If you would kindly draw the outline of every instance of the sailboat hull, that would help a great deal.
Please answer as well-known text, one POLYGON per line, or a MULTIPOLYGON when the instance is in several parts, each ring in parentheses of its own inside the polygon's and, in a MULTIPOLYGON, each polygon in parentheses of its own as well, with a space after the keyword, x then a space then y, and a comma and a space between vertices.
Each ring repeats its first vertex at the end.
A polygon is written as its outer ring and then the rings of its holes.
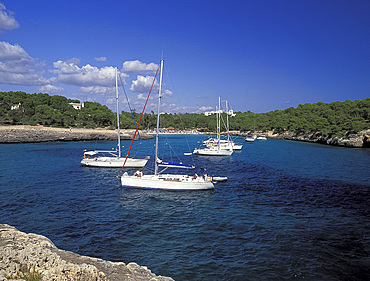
POLYGON ((214 156, 228 156, 232 155, 233 151, 232 149, 227 150, 223 149, 202 148, 198 149, 197 147, 195 150, 194 148, 193 154, 201 155, 214 156))
MULTIPOLYGON (((111 157, 100 157, 96 158, 90 158, 82 159, 81 164, 82 166, 95 167, 117 168, 122 168, 123 165, 125 161, 125 158, 111 157)), ((145 166, 148 160, 149 159, 142 159, 128 158, 125 165, 125 168, 141 168, 145 166)))
POLYGON ((234 144, 233 146, 233 150, 241 150, 243 146, 243 145, 238 144, 234 144))
POLYGON ((195 179, 188 175, 164 174, 166 175, 145 175, 141 177, 130 176, 126 172, 121 178, 121 183, 123 187, 138 188, 152 189, 173 190, 207 190, 214 189, 213 183, 208 179, 204 179, 203 177, 199 177, 195 179))

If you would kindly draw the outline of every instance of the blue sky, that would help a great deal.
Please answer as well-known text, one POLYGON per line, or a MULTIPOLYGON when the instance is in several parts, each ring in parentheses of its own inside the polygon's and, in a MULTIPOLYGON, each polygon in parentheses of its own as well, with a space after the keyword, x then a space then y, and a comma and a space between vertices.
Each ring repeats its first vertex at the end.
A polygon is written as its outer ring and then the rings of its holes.
MULTIPOLYGON (((347 1, 341 0, 292 0, 278 1, 272 0, 188 1, 160 1, 103 0, 81 1, 77 0, 49 1, 0 0, 0 91, 46 92, 52 95, 56 94, 83 101, 97 101, 114 109, 114 66, 120 70, 132 107, 140 112, 162 53, 165 61, 164 81, 166 93, 163 103, 163 112, 201 112, 214 109, 220 95, 236 111, 260 113, 297 106, 305 103, 328 102, 363 99, 370 96, 370 0, 347 1)), ((146 111, 155 110, 156 101, 154 93, 146 111)), ((122 94, 120 101, 120 110, 129 110, 122 94)))

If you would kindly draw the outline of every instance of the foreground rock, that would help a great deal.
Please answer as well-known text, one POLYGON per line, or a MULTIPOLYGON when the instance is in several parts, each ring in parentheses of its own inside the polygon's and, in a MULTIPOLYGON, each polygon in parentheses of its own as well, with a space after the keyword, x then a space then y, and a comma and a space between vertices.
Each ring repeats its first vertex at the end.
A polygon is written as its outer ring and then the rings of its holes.
MULTIPOLYGON (((117 140, 117 130, 95 129, 72 128, 70 129, 56 128, 37 126, 17 125, 19 126, 0 126, 0 143, 30 143, 41 142, 64 141, 79 141, 102 140, 117 140)), ((121 130, 121 140, 131 140, 134 134, 134 130, 121 130)), ((154 136, 140 132, 141 139, 149 139, 154 136)), ((138 134, 135 138, 138 139, 138 134)))
POLYGON ((0 281, 19 279, 24 280, 28 276, 28 280, 59 281, 72 281, 76 280, 83 281, 88 281, 93 280, 98 281, 102 280, 107 281, 133 280, 138 281, 148 280, 153 281, 174 281, 169 277, 157 276, 148 269, 135 263, 124 264, 123 262, 112 262, 80 255, 70 252, 58 249, 49 239, 43 236, 31 233, 27 234, 18 230, 11 226, 4 224, 0 224, 0 281), (34 279, 29 278, 34 275, 34 279))

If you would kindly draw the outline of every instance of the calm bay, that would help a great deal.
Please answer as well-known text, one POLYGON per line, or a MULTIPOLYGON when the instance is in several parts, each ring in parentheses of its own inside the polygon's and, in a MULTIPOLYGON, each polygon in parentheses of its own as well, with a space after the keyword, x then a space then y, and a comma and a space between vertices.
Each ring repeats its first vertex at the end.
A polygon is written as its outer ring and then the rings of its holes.
MULTIPOLYGON (((135 262, 150 269, 156 274, 172 277, 176 280, 367 280, 370 275, 370 149, 357 149, 281 140, 256 141, 252 144, 245 143, 242 138, 235 139, 244 145, 243 149, 227 157, 184 156, 184 152, 189 152, 208 136, 161 135, 162 159, 180 160, 200 168, 206 168, 209 175, 228 176, 228 181, 215 184, 214 191, 178 192, 122 188, 118 179, 119 169, 104 169, 81 167, 80 162, 84 149, 112 149, 116 142, 62 142, 0 145, 1 164, 0 173, 0 223, 10 224, 22 231, 37 233, 48 237, 61 249, 113 261, 135 262)), ((153 168, 154 139, 134 142, 133 156, 152 155, 148 167, 153 168)), ((122 141, 126 149, 130 141, 122 141)))

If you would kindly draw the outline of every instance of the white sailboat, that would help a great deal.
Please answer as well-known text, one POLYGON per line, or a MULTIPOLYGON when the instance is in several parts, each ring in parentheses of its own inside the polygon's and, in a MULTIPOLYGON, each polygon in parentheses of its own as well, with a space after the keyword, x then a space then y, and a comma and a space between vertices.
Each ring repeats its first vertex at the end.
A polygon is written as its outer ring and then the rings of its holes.
POLYGON ((257 137, 256 135, 250 136, 252 135, 247 135, 245 139, 246 142, 254 142, 257 137))
POLYGON ((258 140, 267 140, 267 137, 265 135, 261 135, 256 138, 258 140))
POLYGON ((157 128, 156 133, 155 160, 155 169, 154 174, 148 175, 139 174, 130 176, 126 171, 121 177, 121 183, 124 187, 153 189, 176 190, 202 190, 215 189, 211 179, 208 175, 198 176, 195 174, 194 176, 178 174, 163 174, 163 172, 169 168, 177 168, 190 169, 195 167, 179 163, 169 162, 160 160, 158 157, 159 125, 160 117, 160 105, 162 94, 163 64, 163 60, 161 60, 160 71, 159 96, 158 103, 157 128), (160 166, 165 168, 162 171, 158 171, 160 166))
POLYGON ((230 135, 229 128, 229 114, 232 117, 236 115, 237 114, 234 114, 232 110, 229 111, 228 107, 228 103, 226 99, 226 103, 227 123, 227 140, 229 144, 232 148, 234 150, 241 150, 243 146, 242 144, 236 144, 232 139, 230 135))
MULTIPOLYGON (((121 157, 120 131, 119 119, 118 94, 118 83, 117 79, 118 73, 117 67, 115 70, 116 86, 116 93, 117 115, 117 122, 118 144, 118 148, 116 151, 102 150, 85 151, 81 163, 82 166, 94 167, 115 168, 120 168, 124 165, 125 157, 121 157)), ((125 167, 136 167, 141 168, 145 166, 148 161, 149 157, 143 158, 128 158, 125 167)))
MULTIPOLYGON (((233 141, 232 140, 228 140, 220 139, 220 142, 221 148, 226 148, 230 146, 231 146, 233 150, 241 150, 243 145, 237 144, 233 141)), ((202 142, 202 144, 208 147, 214 146, 218 144, 218 139, 216 138, 210 138, 202 142)))
POLYGON ((217 139, 215 140, 216 139, 209 140, 208 144, 206 148, 195 148, 193 152, 193 154, 210 156, 228 156, 232 155, 234 148, 233 150, 233 145, 231 144, 229 140, 221 140, 220 134, 221 120, 221 113, 223 112, 221 109, 221 105, 220 96, 219 98, 219 105, 218 110, 214 111, 213 111, 209 114, 214 114, 215 112, 217 119, 217 139))
POLYGON ((252 143, 257 139, 257 135, 255 133, 255 118, 254 121, 254 126, 253 133, 254 133, 252 136, 251 131, 247 136, 246 134, 245 141, 251 143, 252 143))

